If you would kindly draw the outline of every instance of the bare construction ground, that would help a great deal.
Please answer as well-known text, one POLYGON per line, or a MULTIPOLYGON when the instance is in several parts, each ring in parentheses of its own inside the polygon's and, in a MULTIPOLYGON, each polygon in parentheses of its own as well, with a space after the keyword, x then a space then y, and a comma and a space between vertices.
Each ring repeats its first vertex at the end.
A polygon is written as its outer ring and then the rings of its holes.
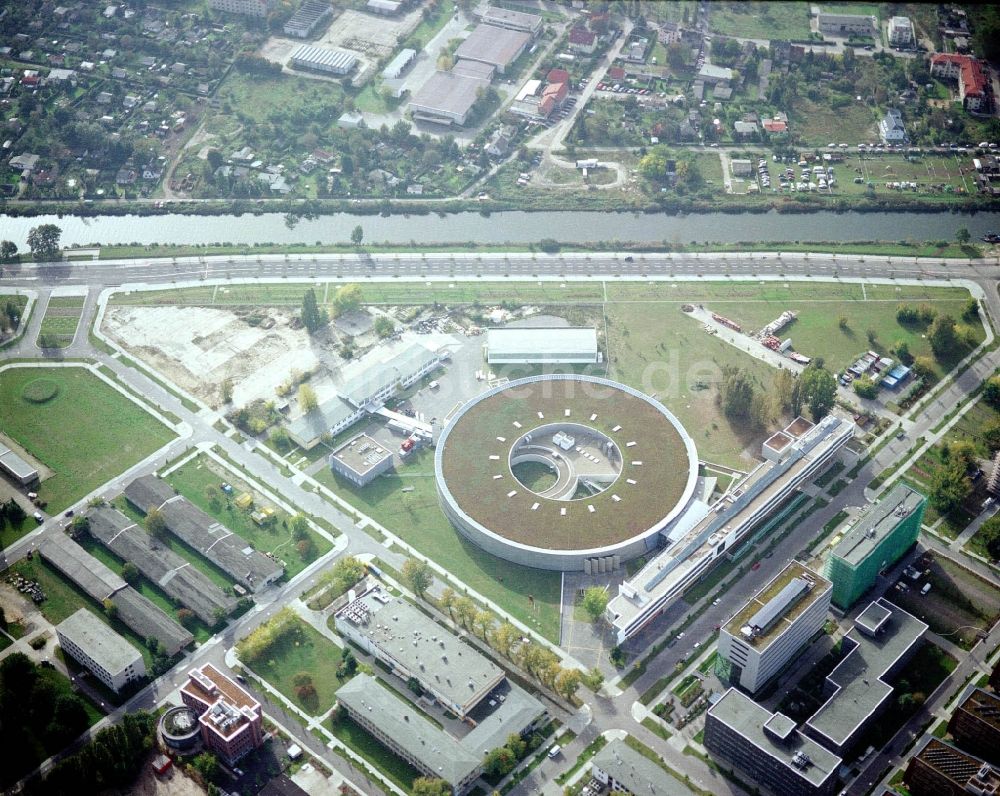
POLYGON ((323 343, 310 338, 303 329, 291 328, 295 314, 272 308, 256 310, 254 321, 263 316, 258 325, 252 325, 235 311, 201 307, 108 307, 102 328, 122 347, 144 360, 188 392, 213 405, 219 404, 222 381, 232 379, 234 405, 242 405, 256 398, 274 400, 277 386, 288 380, 293 369, 303 372, 316 368, 325 357, 339 363, 339 356, 332 350, 324 350, 323 343))

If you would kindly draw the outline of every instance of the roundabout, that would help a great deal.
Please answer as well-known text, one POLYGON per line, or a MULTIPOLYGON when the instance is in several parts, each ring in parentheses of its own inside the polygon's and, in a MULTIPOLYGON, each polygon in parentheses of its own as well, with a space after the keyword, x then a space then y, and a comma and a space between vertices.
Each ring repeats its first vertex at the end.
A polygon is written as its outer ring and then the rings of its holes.
POLYGON ((544 375, 516 380, 493 388, 463 405, 450 420, 438 441, 435 456, 435 476, 442 509, 459 532, 470 541, 500 558, 538 568, 567 571, 598 567, 597 571, 611 571, 625 561, 657 548, 658 533, 685 512, 697 483, 698 459, 693 441, 671 412, 654 399, 630 387, 604 378, 574 375, 544 375))

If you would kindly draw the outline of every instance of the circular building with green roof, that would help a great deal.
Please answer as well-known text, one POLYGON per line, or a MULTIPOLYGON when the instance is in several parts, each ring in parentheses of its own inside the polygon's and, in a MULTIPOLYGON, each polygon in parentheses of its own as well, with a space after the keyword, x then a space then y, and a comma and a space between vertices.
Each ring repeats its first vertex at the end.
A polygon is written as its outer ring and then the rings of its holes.
POLYGON ((575 375, 543 375, 511 381, 491 389, 463 405, 442 432, 435 452, 435 475, 442 508, 457 530, 474 544, 503 559, 538 568, 565 571, 588 569, 588 560, 601 572, 658 547, 657 535, 686 511, 696 487, 698 463, 694 442, 673 414, 656 400, 628 386, 603 378, 575 375))

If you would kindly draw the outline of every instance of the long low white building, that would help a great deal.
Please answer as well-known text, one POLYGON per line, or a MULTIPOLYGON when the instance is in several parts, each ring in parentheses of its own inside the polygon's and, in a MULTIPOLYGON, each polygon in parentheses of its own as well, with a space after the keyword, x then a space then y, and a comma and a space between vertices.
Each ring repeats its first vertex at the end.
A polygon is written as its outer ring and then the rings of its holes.
POLYGON ((710 507, 693 526, 680 524, 698 514, 686 513, 664 532, 669 546, 633 577, 619 586, 619 593, 609 603, 606 616, 615 629, 619 644, 633 637, 664 611, 715 564, 725 553, 738 545, 760 522, 773 515, 798 488, 809 481, 832 460, 853 435, 853 423, 831 415, 814 425, 800 418, 782 432, 789 438, 779 458, 766 460, 748 474, 710 507))
POLYGON ((487 333, 487 360, 489 364, 589 364, 601 362, 602 358, 598 348, 596 329, 584 327, 538 327, 534 328, 514 328, 490 329, 487 333))
POLYGON ((357 58, 353 53, 342 50, 335 50, 307 45, 300 45, 292 55, 290 61, 292 68, 338 75, 346 75, 352 70, 357 62, 357 58))

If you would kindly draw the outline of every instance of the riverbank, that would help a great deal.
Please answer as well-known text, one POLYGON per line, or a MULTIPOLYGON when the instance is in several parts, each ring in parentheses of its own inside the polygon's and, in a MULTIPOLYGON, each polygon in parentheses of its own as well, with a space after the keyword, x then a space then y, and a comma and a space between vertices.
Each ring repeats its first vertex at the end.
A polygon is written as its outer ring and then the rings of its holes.
POLYGON ((537 212, 612 212, 681 214, 714 213, 736 214, 776 212, 780 213, 855 212, 971 213, 1000 211, 1000 199, 977 196, 918 196, 900 192, 875 197, 804 194, 795 198, 785 195, 722 196, 717 200, 678 197, 648 198, 628 202, 596 192, 578 193, 559 191, 549 194, 521 194, 508 198, 464 198, 413 200, 379 199, 241 199, 160 202, 146 201, 0 201, 0 212, 11 217, 34 217, 42 215, 73 215, 82 217, 183 215, 206 216, 282 213, 305 219, 337 214, 368 216, 452 214, 473 212, 485 214, 512 211, 537 212))
MULTIPOLYGON (((1000 247, 971 244, 948 243, 943 247, 932 241, 917 243, 878 241, 846 243, 828 242, 744 242, 729 244, 684 245, 680 244, 647 244, 613 241, 601 241, 590 243, 558 243, 558 252, 606 252, 659 253, 777 251, 796 253, 811 252, 850 255, 873 255, 926 258, 962 258, 979 259, 990 253, 1000 251, 1000 247)), ((359 247, 348 245, 311 245, 201 246, 166 245, 101 247, 99 259, 126 259, 225 256, 239 257, 273 255, 417 253, 510 253, 527 251, 552 253, 555 249, 550 245, 543 246, 536 243, 510 244, 480 244, 474 241, 461 243, 437 243, 420 245, 400 244, 383 244, 359 247)), ((73 259, 74 248, 65 250, 67 258, 73 259)))

